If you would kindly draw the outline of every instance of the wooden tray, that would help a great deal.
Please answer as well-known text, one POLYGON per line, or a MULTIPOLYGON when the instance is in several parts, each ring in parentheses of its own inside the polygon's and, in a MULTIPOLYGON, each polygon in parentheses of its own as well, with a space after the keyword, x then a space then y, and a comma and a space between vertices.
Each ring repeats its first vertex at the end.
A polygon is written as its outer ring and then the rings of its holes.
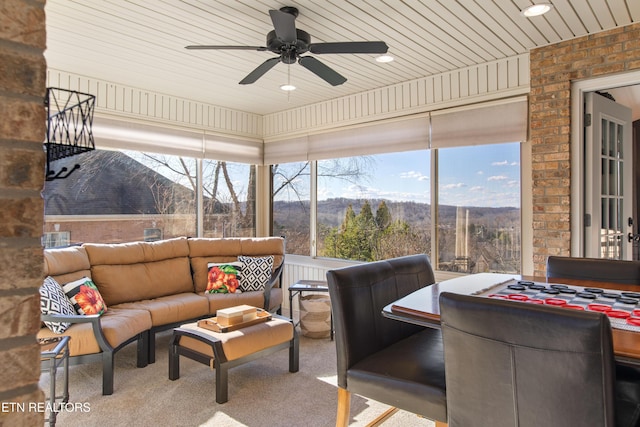
POLYGON ((246 322, 235 324, 236 325, 223 326, 217 323, 217 317, 199 320, 196 325, 201 328, 223 333, 232 331, 271 320, 273 316, 268 312, 262 309, 257 309, 257 318, 251 320, 246 322))

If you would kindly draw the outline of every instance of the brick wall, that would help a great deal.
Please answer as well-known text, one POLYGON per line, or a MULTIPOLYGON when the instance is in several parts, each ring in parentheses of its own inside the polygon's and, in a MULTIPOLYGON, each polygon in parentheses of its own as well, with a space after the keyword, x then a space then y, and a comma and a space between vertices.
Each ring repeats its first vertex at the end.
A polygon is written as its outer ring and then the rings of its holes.
POLYGON ((39 349, 34 336, 39 327, 39 303, 38 288, 43 279, 41 237, 43 226, 43 204, 40 193, 43 186, 44 160, 42 145, 45 132, 46 115, 43 106, 46 66, 43 54, 46 42, 45 29, 44 0, 1 0, 0 5, 0 305, 0 402, 0 425, 23 426, 42 425, 44 417, 41 412, 12 410, 6 405, 45 401, 38 385, 40 373, 39 349))
POLYGON ((640 68, 640 23, 532 50, 530 54, 531 85, 530 98, 530 137, 532 145, 533 193, 533 233, 534 275, 544 275, 546 259, 549 255, 569 256, 571 244, 570 221, 570 155, 571 135, 570 86, 572 80, 601 76, 640 68))

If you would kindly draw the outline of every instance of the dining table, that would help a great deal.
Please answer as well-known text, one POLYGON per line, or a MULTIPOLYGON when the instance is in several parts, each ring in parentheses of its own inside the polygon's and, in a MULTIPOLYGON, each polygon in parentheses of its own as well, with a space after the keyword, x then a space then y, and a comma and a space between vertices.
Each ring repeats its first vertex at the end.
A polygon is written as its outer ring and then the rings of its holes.
MULTIPOLYGON (((453 278, 423 287, 389 304, 383 308, 382 315, 387 318, 432 328, 440 328, 440 316, 439 297, 442 292, 451 292, 460 294, 505 298, 518 293, 507 287, 520 283, 541 285, 547 288, 572 288, 578 291, 602 289, 606 294, 614 292, 628 294, 634 292, 640 292, 640 286, 585 280, 551 279, 512 274, 496 273, 478 273, 453 278)), ((635 365, 640 365, 640 326, 627 325, 622 319, 610 319, 612 324, 613 347, 616 359, 619 363, 635 365)), ((640 311, 640 302, 638 306, 640 311)))

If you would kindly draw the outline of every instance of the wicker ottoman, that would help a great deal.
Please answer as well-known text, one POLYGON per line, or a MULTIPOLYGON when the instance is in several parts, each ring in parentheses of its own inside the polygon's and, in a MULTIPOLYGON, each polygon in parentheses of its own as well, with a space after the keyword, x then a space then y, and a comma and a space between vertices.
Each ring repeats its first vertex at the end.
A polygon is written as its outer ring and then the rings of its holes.
POLYGON ((233 331, 221 333, 197 327, 197 323, 189 323, 174 329, 169 348, 169 380, 177 380, 180 375, 179 359, 181 355, 209 366, 216 371, 216 403, 224 403, 228 401, 228 369, 287 348, 289 349, 289 372, 297 372, 299 368, 299 346, 298 337, 290 319, 275 315, 268 321, 233 331))

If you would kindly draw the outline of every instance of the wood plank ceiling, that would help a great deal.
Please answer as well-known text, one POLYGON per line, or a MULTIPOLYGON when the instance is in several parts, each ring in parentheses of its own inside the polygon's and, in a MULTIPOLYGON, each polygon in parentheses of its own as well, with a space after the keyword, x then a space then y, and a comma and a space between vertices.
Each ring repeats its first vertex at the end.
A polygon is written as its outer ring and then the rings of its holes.
POLYGON ((640 21, 640 0, 552 0, 553 10, 542 17, 528 18, 521 16, 520 10, 538 0, 313 0, 289 1, 262 0, 46 0, 47 38, 46 59, 50 68, 151 91, 259 114, 266 114, 281 111, 528 52, 532 48, 640 21), (268 10, 293 5, 300 10, 295 26, 310 33, 314 42, 383 40, 396 61, 384 64, 376 63, 372 54, 314 56, 348 78, 345 84, 334 88, 298 64, 289 66, 279 63, 252 85, 238 85, 239 81, 260 64, 275 55, 269 52, 248 51, 186 50, 183 46, 195 44, 252 46, 266 46, 266 34, 274 28, 268 10), (299 89, 287 94, 278 88, 289 80, 299 89))

